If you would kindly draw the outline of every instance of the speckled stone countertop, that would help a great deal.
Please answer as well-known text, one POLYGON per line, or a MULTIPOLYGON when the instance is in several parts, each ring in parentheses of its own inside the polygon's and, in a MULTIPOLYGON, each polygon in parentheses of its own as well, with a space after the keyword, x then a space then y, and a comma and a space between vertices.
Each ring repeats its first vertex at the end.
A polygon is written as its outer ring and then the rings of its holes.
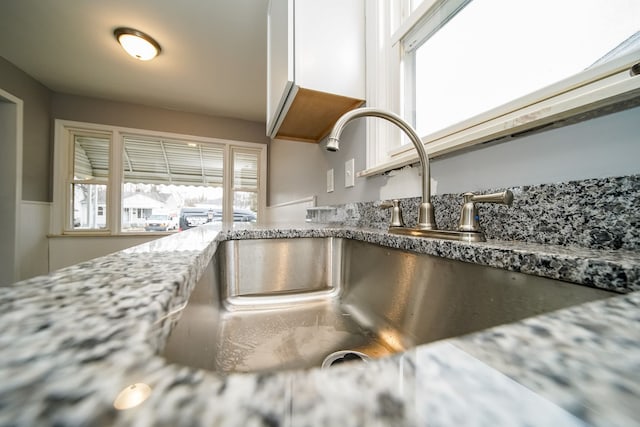
POLYGON ((584 249, 512 242, 461 243, 389 235, 381 231, 336 227, 279 225, 275 227, 238 227, 231 229, 203 226, 0 289, 0 426, 77 426, 100 425, 137 426, 314 426, 454 426, 468 425, 505 426, 640 425, 640 291, 640 256, 637 252, 584 249), (365 364, 343 365, 334 368, 222 376, 215 373, 170 364, 158 355, 175 320, 175 313, 183 305, 221 240, 246 238, 307 237, 335 236, 354 239, 616 290, 625 294, 482 331, 474 334, 421 346, 402 353, 365 364), (116 410, 112 403, 121 390, 136 382, 148 384, 152 390, 148 399, 134 409, 116 410))

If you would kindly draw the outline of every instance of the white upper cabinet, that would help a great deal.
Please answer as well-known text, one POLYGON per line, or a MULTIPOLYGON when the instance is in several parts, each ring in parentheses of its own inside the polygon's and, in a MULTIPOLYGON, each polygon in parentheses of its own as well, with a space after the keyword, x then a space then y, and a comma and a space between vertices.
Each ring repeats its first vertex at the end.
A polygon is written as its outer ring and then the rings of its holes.
POLYGON ((270 0, 268 12, 267 135, 274 138, 313 142, 318 142, 328 134, 336 120, 344 113, 363 104, 365 95, 365 21, 364 0, 270 0))

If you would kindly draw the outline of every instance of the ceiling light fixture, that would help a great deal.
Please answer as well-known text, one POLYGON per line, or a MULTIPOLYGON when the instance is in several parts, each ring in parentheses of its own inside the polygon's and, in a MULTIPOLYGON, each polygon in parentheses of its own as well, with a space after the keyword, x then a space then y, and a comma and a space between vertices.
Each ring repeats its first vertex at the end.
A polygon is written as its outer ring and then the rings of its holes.
POLYGON ((119 27, 114 30, 114 35, 121 46, 128 54, 137 59, 145 61, 153 59, 156 56, 161 52, 161 46, 152 37, 140 31, 131 28, 119 27))

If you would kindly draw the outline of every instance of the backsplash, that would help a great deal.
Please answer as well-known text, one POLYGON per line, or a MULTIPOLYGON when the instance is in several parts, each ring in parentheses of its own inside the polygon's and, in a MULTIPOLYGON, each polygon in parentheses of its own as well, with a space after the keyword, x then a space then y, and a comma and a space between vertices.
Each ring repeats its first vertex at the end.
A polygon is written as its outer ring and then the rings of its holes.
MULTIPOLYGON (((513 206, 489 204, 478 204, 480 215, 480 223, 488 240, 492 239, 584 247, 595 249, 619 249, 640 250, 640 175, 629 176, 516 187, 509 188, 514 194, 513 206)), ((381 201, 352 203, 336 206, 312 208, 307 210, 307 221, 311 222, 380 229, 387 229, 390 221, 390 209, 380 209, 381 201)), ((438 229, 456 230, 462 203, 462 194, 432 195, 438 229)), ((415 226, 420 197, 401 199, 401 206, 405 224, 409 227, 415 226)), ((492 189, 482 193, 498 192, 506 189, 492 189)))

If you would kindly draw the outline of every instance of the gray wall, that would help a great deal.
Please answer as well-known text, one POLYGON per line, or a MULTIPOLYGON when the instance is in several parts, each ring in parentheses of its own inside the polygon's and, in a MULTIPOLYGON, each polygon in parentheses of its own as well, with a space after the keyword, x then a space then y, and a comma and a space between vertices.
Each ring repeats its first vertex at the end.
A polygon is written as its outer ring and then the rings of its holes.
POLYGON ((385 178, 380 176, 369 178, 365 180, 356 178, 356 186, 344 189, 344 163, 353 157, 355 163, 355 171, 365 169, 365 153, 364 138, 365 132, 364 119, 349 124, 344 131, 341 138, 340 152, 330 153, 325 150, 326 140, 318 144, 297 142, 281 140, 272 140, 270 147, 269 172, 269 205, 275 205, 289 202, 312 196, 317 196, 318 205, 344 203, 354 201, 366 201, 377 200, 380 186, 384 184, 385 178), (334 168, 334 192, 326 194, 326 170, 334 168))
POLYGON ((128 103, 58 93, 54 93, 52 97, 52 106, 51 110, 52 118, 136 128, 168 132, 249 142, 268 143, 269 139, 265 135, 265 124, 261 122, 255 122, 243 120, 189 113, 128 103))
POLYGON ((268 196, 267 204, 271 206, 305 198, 316 194, 318 185, 324 178, 328 162, 319 152, 319 145, 299 142, 293 143, 273 139, 269 147, 268 154, 268 196))
POLYGON ((17 202, 18 198, 16 184, 18 168, 16 163, 17 153, 16 147, 18 108, 13 102, 8 102, 0 93, 0 222, 3 226, 0 241, 0 286, 12 283, 17 280, 16 258, 16 251, 17 227, 11 226, 16 223, 17 202))
POLYGON ((50 126, 50 108, 51 92, 44 86, 0 56, 0 88, 22 100, 24 105, 23 156, 23 168, 22 199, 33 201, 51 201, 52 189, 51 171, 50 126))
MULTIPOLYGON (((506 142, 486 145, 432 160, 432 179, 435 194, 459 193, 512 186, 562 182, 581 179, 640 174, 640 106, 568 126, 518 138, 506 142)), ((356 179, 355 187, 344 189, 344 161, 354 157, 357 171, 365 167, 365 132, 364 119, 349 125, 341 139, 341 150, 337 154, 324 151, 325 141, 314 145, 285 141, 273 141, 271 149, 274 154, 270 163, 271 173, 270 188, 271 202, 283 203, 304 196, 318 195, 318 205, 342 204, 349 202, 420 196, 420 183, 416 168, 395 171, 386 176, 356 179), (335 192, 326 194, 326 171, 329 167, 335 170, 335 192), (291 176, 275 171, 291 170, 291 176)))

